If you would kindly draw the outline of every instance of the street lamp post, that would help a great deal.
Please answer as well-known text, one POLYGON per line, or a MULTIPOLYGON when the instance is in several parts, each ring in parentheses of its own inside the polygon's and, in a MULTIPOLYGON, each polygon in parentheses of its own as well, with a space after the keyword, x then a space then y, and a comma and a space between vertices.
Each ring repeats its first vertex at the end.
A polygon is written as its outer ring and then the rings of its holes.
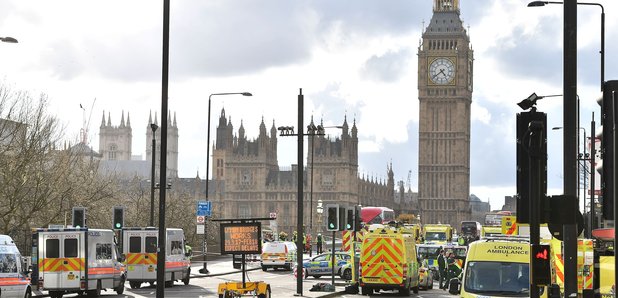
MULTIPOLYGON (((252 93, 246 92, 231 92, 229 93, 214 93, 209 95, 208 101, 207 124, 207 151, 206 176, 205 180, 206 184, 205 187, 206 199, 208 202, 209 196, 209 183, 208 179, 209 175, 210 145, 210 136, 211 104, 211 100, 212 96, 237 95, 252 96, 252 93)), ((203 268, 198 271, 204 274, 210 273, 207 269, 207 220, 205 220, 204 227, 203 250, 204 259, 203 264, 203 268)))
MULTIPOLYGON (((577 5, 590 5, 599 6, 601 9, 601 48, 599 52, 601 56, 600 74, 601 86, 601 91, 603 91, 604 77, 604 68, 605 60, 604 56, 605 50, 604 52, 605 44, 605 16, 604 9, 603 5, 599 3, 583 2, 577 2, 577 5)), ((563 2, 555 1, 533 1, 528 4, 528 7, 535 7, 544 6, 547 4, 563 4, 563 2)))
MULTIPOLYGON (((578 163, 577 169, 578 175, 577 192, 578 202, 580 202, 579 197, 581 193, 580 182, 579 176, 580 177, 582 172, 581 167, 581 162, 584 161, 584 192, 582 201, 584 202, 584 209, 585 211, 586 197, 586 188, 587 184, 586 175, 587 170, 586 169, 585 161, 589 160, 589 156, 586 151, 586 145, 585 143, 587 139, 587 135, 585 127, 579 127, 580 130, 583 130, 584 143, 584 147, 583 154, 579 152, 579 145, 580 143, 578 138, 578 151, 577 155, 578 163)), ((553 127, 552 130, 559 130, 564 127, 553 127)))
MULTIPOLYGON (((316 210, 316 211, 318 215, 318 234, 321 234, 322 228, 322 221, 323 207, 323 203, 321 199, 318 199, 316 210)), ((316 251, 318 254, 322 252, 321 247, 317 247, 316 250, 316 251)), ((322 244, 322 243, 323 242, 319 243, 322 244)), ((317 241, 317 236, 316 239, 317 241)))
POLYGON ((152 145, 151 179, 151 197, 150 216, 150 220, 149 224, 152 228, 154 225, 154 201, 155 179, 155 172, 156 156, 155 151, 156 153, 156 146, 155 133, 159 126, 153 123, 150 125, 152 132, 152 145))

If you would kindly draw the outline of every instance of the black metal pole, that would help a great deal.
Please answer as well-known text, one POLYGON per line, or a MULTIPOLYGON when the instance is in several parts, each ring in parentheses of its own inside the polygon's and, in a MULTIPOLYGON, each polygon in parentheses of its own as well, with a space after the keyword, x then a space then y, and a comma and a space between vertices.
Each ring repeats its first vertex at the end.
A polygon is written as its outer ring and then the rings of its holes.
POLYGON ((152 154, 151 177, 151 194, 150 215, 150 219, 149 226, 154 227, 154 201, 155 181, 154 183, 155 178, 156 150, 156 146, 155 133, 158 127, 156 124, 152 123, 151 125, 152 133, 152 154))
POLYGON ((590 204, 590 225, 589 237, 592 238, 592 232, 595 228, 595 219, 596 213, 595 215, 596 210, 595 198, 596 167, 596 137, 595 130, 596 132, 595 126, 596 124, 594 118, 594 112, 592 112, 591 131, 591 141, 590 164, 590 187, 591 191, 590 204))
MULTIPOLYGON (((577 95, 577 0, 566 0, 564 3, 564 29, 563 36, 564 48, 563 63, 564 67, 563 88, 564 99, 563 112, 564 131, 563 138, 564 145, 563 164, 564 175, 563 186, 565 195, 577 197, 576 189, 579 182, 577 172, 577 146, 578 142, 577 137, 577 103, 576 99, 577 95)), ((564 280, 565 284, 564 289, 565 297, 569 297, 573 294, 577 295, 577 224, 564 224, 564 280)), ((576 199, 572 208, 579 211, 579 204, 576 199)))
POLYGON ((168 92, 169 60, 169 30, 170 22, 169 18, 170 12, 170 0, 164 0, 163 15, 163 32, 162 87, 161 109, 162 113, 161 126, 161 147, 160 154, 161 158, 160 169, 160 188, 159 192, 160 196, 159 205, 159 223, 158 238, 157 261, 157 267, 156 298, 164 298, 165 274, 166 239, 165 218, 166 175, 167 161, 166 163, 167 146, 167 132, 168 92))
MULTIPOLYGON (((312 241, 314 237, 313 232, 313 202, 312 198, 313 194, 313 183, 314 161, 314 141, 315 131, 311 131, 310 133, 311 139, 311 165, 310 186, 310 231, 311 239, 312 241)), ((312 256, 312 247, 310 243, 309 248, 309 254, 311 258, 312 256)))
POLYGON ((335 269, 334 271, 335 263, 335 239, 336 233, 337 232, 333 231, 332 236, 332 240, 331 259, 331 283, 334 288, 335 285, 335 269))
MULTIPOLYGON (((297 142, 298 146, 297 151, 297 189, 298 195, 297 214, 297 253, 297 270, 303 270, 302 263, 304 247, 302 246, 303 240, 303 193, 304 189, 303 176, 303 136, 304 138, 303 130, 304 126, 303 115, 304 111, 303 107, 304 103, 304 97, 302 93, 302 89, 301 87, 298 97, 298 127, 297 142)), ((301 296, 303 291, 302 278, 302 274, 297 274, 297 291, 296 295, 301 296)))
MULTIPOLYGON (((212 94, 210 94, 208 100, 207 125, 207 156, 205 186, 206 200, 209 201, 209 175, 210 145, 210 132, 211 126, 210 128, 211 116, 211 98, 212 94)), ((203 267, 200 273, 204 274, 208 274, 209 272, 207 268, 207 221, 205 220, 204 232, 203 241, 203 267)))

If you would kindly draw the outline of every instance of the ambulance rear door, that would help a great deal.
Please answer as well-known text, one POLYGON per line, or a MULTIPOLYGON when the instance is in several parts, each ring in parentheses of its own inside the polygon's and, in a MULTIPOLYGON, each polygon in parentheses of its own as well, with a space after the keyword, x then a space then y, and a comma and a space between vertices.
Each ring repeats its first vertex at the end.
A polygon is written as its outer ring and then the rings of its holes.
POLYGON ((41 232, 40 244, 42 249, 39 268, 44 281, 44 288, 49 289, 61 289, 80 288, 80 279, 83 275, 84 265, 84 234, 80 232, 41 232))

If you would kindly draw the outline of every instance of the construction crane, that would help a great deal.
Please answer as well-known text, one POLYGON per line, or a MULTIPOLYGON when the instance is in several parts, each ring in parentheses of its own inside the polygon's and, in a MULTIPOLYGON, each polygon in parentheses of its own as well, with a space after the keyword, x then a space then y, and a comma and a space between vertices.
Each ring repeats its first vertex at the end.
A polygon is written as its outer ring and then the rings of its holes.
POLYGON ((80 102, 80 108, 82 109, 83 119, 83 124, 81 129, 80 130, 80 135, 81 141, 82 143, 87 145, 88 143, 88 136, 89 126, 91 118, 94 105, 96 101, 96 98, 94 98, 90 111, 89 116, 87 122, 86 119, 86 111, 80 102))

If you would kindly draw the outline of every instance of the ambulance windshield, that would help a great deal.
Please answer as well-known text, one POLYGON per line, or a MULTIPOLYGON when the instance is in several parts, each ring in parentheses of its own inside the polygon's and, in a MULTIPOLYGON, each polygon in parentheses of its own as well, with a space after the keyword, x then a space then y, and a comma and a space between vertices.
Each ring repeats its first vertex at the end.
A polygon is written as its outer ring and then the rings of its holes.
POLYGON ((426 241, 445 241, 447 240, 445 232, 426 232, 425 242, 426 241))
POLYGON ((488 261, 478 262, 470 261, 467 265, 465 280, 465 292, 482 295, 493 296, 528 297, 529 295, 529 265, 526 263, 502 262, 486 262, 488 261))

